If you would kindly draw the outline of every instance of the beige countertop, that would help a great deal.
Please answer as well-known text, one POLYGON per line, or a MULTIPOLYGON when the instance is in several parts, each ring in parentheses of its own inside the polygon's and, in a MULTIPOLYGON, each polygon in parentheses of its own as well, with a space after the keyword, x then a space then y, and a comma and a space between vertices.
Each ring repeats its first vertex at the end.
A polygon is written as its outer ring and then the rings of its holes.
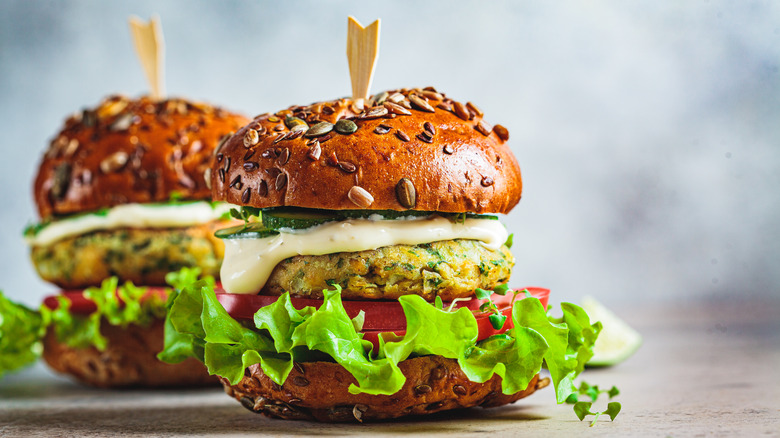
POLYGON ((742 303, 732 302, 641 306, 616 310, 644 335, 644 346, 630 360, 611 368, 586 370, 582 378, 590 383, 606 387, 617 385, 623 393, 616 398, 624 408, 614 423, 603 417, 593 428, 578 420, 569 405, 555 405, 552 391, 547 388, 510 406, 484 410, 479 408, 423 418, 373 424, 326 424, 273 420, 249 412, 217 388, 204 390, 136 390, 112 391, 84 388, 52 374, 41 365, 10 376, 0 382, 0 436, 103 436, 250 435, 389 435, 414 434, 548 437, 553 436, 653 436, 658 437, 709 436, 780 436, 780 302, 742 303))

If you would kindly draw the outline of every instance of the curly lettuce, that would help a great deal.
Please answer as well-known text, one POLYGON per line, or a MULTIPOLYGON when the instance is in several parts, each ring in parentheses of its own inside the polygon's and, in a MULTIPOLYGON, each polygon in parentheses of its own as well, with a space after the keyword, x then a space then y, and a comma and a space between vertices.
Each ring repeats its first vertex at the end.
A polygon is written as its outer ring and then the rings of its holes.
POLYGON ((476 317, 466 308, 451 312, 438 308, 415 294, 398 298, 406 317, 407 329, 403 338, 388 334, 381 336, 377 351, 372 351, 372 344, 363 339, 342 305, 340 286, 334 285, 335 290, 325 290, 323 304, 318 308, 294 309, 288 294, 284 294, 275 302, 256 311, 253 322, 243 324, 231 318, 217 300, 213 287, 201 282, 189 285, 172 295, 166 321, 166 343, 158 359, 173 363, 195 356, 206 365, 210 374, 224 377, 234 384, 240 381, 247 366, 259 364, 265 374, 279 385, 283 384, 292 369, 294 361, 331 360, 343 366, 358 381, 349 388, 351 393, 392 394, 400 390, 406 380, 398 365, 407 358, 433 354, 457 360, 469 380, 482 383, 495 375, 502 376, 502 393, 511 394, 525 389, 544 365, 549 369, 556 391, 556 399, 560 404, 574 391, 573 378, 582 371, 601 327, 599 323, 591 324, 586 313, 575 304, 563 304, 563 322, 552 321, 537 298, 517 300, 512 312, 513 329, 477 342, 478 331, 476 317))
POLYGON ((0 290, 0 377, 7 373, 27 366, 35 362, 42 352, 42 338, 45 333, 47 322, 42 314, 23 305, 9 300, 0 290))
MULTIPOLYGON (((157 294, 147 294, 147 288, 135 286, 131 281, 119 285, 116 276, 103 281, 100 287, 87 288, 83 291, 84 296, 95 304, 96 310, 88 315, 72 313, 70 300, 65 296, 57 296, 58 306, 53 310, 42 304, 38 310, 34 310, 8 300, 0 291, 0 377, 4 374, 32 364, 39 358, 42 352, 42 340, 48 329, 52 329, 58 340, 72 348, 87 348, 93 346, 101 351, 107 347, 107 339, 101 334, 100 327, 103 322, 124 328, 131 324, 148 327, 155 319, 163 319, 166 313, 167 303, 157 294)), ((166 281, 177 290, 197 281, 200 273, 199 268, 185 268, 179 271, 168 274, 166 281)), ((213 288, 215 280, 209 276, 200 281, 213 288)), ((178 354, 191 355, 195 353, 189 350, 178 354)), ((166 329, 166 336, 174 332, 166 329)), ((171 339, 170 344, 175 346, 175 341, 171 339)), ((170 342, 166 338, 166 346, 170 342)))

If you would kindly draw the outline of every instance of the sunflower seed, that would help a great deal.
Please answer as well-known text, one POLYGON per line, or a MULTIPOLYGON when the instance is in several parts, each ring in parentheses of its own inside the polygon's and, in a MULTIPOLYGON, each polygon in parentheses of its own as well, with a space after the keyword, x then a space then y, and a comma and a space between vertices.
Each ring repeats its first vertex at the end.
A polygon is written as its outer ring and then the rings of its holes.
POLYGON ((309 380, 304 377, 300 376, 296 376, 292 379, 292 383, 297 386, 304 387, 308 386, 310 384, 309 380))
POLYGON ((400 204, 405 208, 410 209, 415 207, 416 203, 416 190, 412 181, 408 178, 401 178, 396 185, 395 189, 397 198, 400 204))
POLYGON ((350 120, 343 119, 336 122, 334 126, 334 130, 338 133, 344 135, 348 135, 354 133, 358 128, 354 122, 350 120))
POLYGON ((221 183, 224 184, 226 176, 226 172, 225 172, 224 168, 220 168, 218 172, 218 176, 221 183))
POLYGON ((109 156, 100 162, 100 168, 103 173, 107 173, 114 172, 119 170, 125 166, 128 160, 129 156, 126 152, 118 151, 109 156))
POLYGON ((455 114, 460 118, 463 120, 469 120, 470 118, 470 114, 466 106, 459 102, 454 102, 454 106, 455 114))
POLYGON ((415 94, 411 94, 407 97, 413 106, 420 110, 433 113, 435 110, 424 98, 415 94))
POLYGON ((243 164, 244 171, 250 172, 255 170, 259 168, 259 163, 257 162, 248 161, 243 164))
POLYGON ((416 135, 416 137, 422 141, 430 144, 433 143, 433 139, 427 131, 423 131, 422 133, 416 135))
POLYGON ((79 146, 79 141, 76 139, 71 139, 69 140, 63 154, 64 158, 69 158, 74 155, 77 150, 79 146))
POLYGON ((326 160, 326 164, 330 166, 337 166, 339 161, 335 151, 331 151, 331 153, 327 156, 326 160))
POLYGON ((365 208, 369 207, 374 201, 373 196, 367 191, 361 187, 354 185, 349 191, 347 195, 350 201, 356 205, 360 207, 365 208))
POLYGON ((276 123, 280 121, 280 119, 279 118, 274 116, 269 116, 267 120, 272 123, 276 123))
POLYGON ((97 109, 97 114, 100 119, 108 118, 116 115, 122 112, 128 105, 128 101, 120 98, 120 99, 112 101, 107 101, 97 109))
POLYGON ((436 130, 432 123, 426 121, 423 126, 424 126, 424 130, 429 133, 431 137, 435 136, 436 132, 436 130))
POLYGON ((230 188, 234 188, 238 190, 240 190, 243 186, 240 175, 238 175, 230 182, 229 186, 230 188))
POLYGON ((446 374, 446 370, 443 366, 439 366, 432 370, 431 374, 431 378, 435 380, 439 380, 443 378, 446 374))
POLYGON ((246 161, 253 157, 257 151, 255 150, 257 149, 251 149, 247 151, 243 157, 243 160, 246 161))
POLYGON ((252 129, 248 129, 245 133, 243 140, 243 144, 245 148, 249 148, 259 143, 260 138, 259 134, 256 130, 252 129))
POLYGON ((55 167, 54 171, 53 184, 51 188, 51 196, 58 201, 63 200, 70 184, 71 172, 72 168, 70 163, 64 162, 55 167))
POLYGON ((82 113, 82 124, 86 127, 93 127, 95 126, 97 122, 97 118, 95 113, 86 109, 84 109, 82 113))
POLYGON ((373 119, 382 117, 388 115, 388 109, 383 106, 378 106, 380 107, 375 107, 361 114, 360 117, 362 119, 373 119))
POLYGON ((400 115, 411 115, 411 112, 405 108, 399 105, 389 101, 385 101, 383 105, 390 113, 400 115))
POLYGON ((286 165, 290 158, 290 152, 289 148, 284 148, 281 153, 277 162, 280 165, 286 165))
POLYGON ((247 396, 242 396, 240 400, 241 405, 247 409, 251 411, 254 411, 254 407, 255 401, 249 397, 247 396))
POLYGON ((374 129, 374 133, 381 135, 388 134, 386 133, 390 132, 391 128, 390 126, 384 124, 380 124, 374 129))
POLYGON ((403 141, 406 142, 410 141, 410 137, 405 133, 399 129, 397 130, 396 130, 395 134, 397 137, 398 138, 403 141))
POLYGON ((206 187, 210 190, 212 186, 211 181, 211 176, 212 172, 211 168, 206 168, 206 169, 203 174, 203 177, 206 187))
POLYGON ((242 204, 247 204, 249 201, 251 197, 251 188, 249 187, 247 187, 242 194, 241 200, 242 204))
POLYGON ((428 90, 424 90, 420 93, 428 99, 440 101, 443 100, 443 96, 439 93, 434 91, 428 90))
POLYGON ((507 129, 503 126, 499 124, 495 124, 497 125, 494 125, 493 130, 501 140, 506 141, 509 139, 509 133, 507 129))
POLYGON ((275 144, 276 144, 285 139, 290 133, 289 131, 285 133, 279 133, 272 143, 275 144))
POLYGON ((133 124, 134 120, 134 115, 131 113, 126 113, 117 117, 108 127, 109 130, 114 131, 122 131, 126 130, 133 124))
POLYGON ((353 173, 357 170, 357 166, 355 164, 345 161, 339 161, 337 165, 337 167, 346 173, 353 173))
POLYGON ((377 105, 382 105, 387 99, 389 95, 387 91, 384 91, 374 96, 373 99, 377 105))
POLYGON ((315 142, 309 149, 307 156, 310 160, 316 161, 320 158, 321 152, 321 147, 319 142, 315 142))
POLYGON ((352 413, 356 420, 362 423, 363 414, 368 410, 368 406, 363 404, 356 404, 353 408, 352 413))
POLYGON ((275 188, 278 192, 279 191, 286 186, 288 178, 286 173, 282 172, 276 177, 275 184, 275 188))
POLYGON ((321 122, 315 125, 314 125, 306 132, 305 137, 311 138, 321 136, 326 134, 330 132, 334 129, 334 124, 327 122, 321 122))
POLYGON ((485 136, 488 136, 492 130, 492 126, 491 126, 483 120, 481 120, 475 125, 475 129, 485 136))
POLYGON ((467 102, 466 107, 467 105, 467 108, 474 112, 476 116, 481 117, 484 115, 483 111, 476 106, 476 105, 471 102, 467 102))
POLYGON ((332 133, 330 133, 318 138, 318 140, 320 143, 324 143, 333 137, 332 133))
POLYGON ((431 386, 430 386, 426 384, 420 384, 415 387, 414 390, 416 396, 420 396, 431 392, 432 390, 431 386))
POLYGON ((491 177, 487 176, 483 176, 481 180, 481 185, 484 187, 488 187, 493 185, 494 184, 494 180, 491 177))
POLYGON ((261 157, 264 158, 270 158, 274 159, 278 157, 279 153, 274 149, 276 148, 269 148, 267 149, 261 153, 261 157))
POLYGON ((454 385, 453 387, 453 391, 456 395, 463 396, 467 395, 467 391, 465 387, 460 385, 454 385))
POLYGON ((436 107, 449 112, 452 112, 452 107, 449 103, 442 101, 436 107))
POLYGON ((326 115, 330 115, 334 113, 335 111, 332 107, 328 106, 323 106, 322 111, 322 113, 326 115))
POLYGON ((305 369, 302 364, 298 362, 294 362, 293 365, 294 369, 302 375, 306 374, 305 373, 305 369))
POLYGON ((438 402, 432 403, 427 406, 426 406, 425 410, 427 411, 431 411, 440 409, 444 404, 444 402, 440 401, 438 402))
POLYGON ((446 144, 443 148, 443 152, 450 155, 454 153, 454 147, 450 144, 446 144))
POLYGON ((405 99, 405 97, 402 93, 396 92, 388 97, 388 100, 397 104, 405 99))

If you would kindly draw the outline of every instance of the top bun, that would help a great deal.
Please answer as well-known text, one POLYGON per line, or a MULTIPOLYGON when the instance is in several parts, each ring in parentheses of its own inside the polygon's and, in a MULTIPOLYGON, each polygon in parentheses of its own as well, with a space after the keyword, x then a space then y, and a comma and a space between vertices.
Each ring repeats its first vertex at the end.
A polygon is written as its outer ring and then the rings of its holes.
POLYGON ((294 106, 276 113, 261 115, 230 138, 219 148, 212 173, 213 198, 235 204, 262 208, 284 206, 327 209, 414 210, 447 212, 508 213, 520 200, 522 188, 520 169, 506 142, 509 132, 500 125, 491 126, 483 120, 481 110, 473 104, 457 102, 429 87, 388 91, 374 95, 362 105, 349 99, 316 103, 309 106, 294 106))
POLYGON ((158 101, 145 97, 133 99, 122 96, 107 97, 95 110, 86 109, 70 117, 62 130, 53 140, 40 165, 34 188, 35 199, 41 218, 94 210, 126 203, 164 202, 175 196, 184 199, 210 199, 209 174, 214 150, 223 136, 231 134, 248 122, 246 118, 209 105, 174 98, 158 101))

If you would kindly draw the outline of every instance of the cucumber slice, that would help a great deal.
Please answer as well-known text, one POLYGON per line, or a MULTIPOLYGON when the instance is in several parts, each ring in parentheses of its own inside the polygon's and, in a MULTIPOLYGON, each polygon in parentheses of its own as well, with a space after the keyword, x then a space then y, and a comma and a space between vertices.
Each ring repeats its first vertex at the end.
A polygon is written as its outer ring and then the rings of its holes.
MULTIPOLYGON (((303 229, 329 222, 363 218, 378 215, 385 219, 392 220, 410 216, 425 217, 435 214, 439 214, 452 220, 456 220, 462 215, 457 214, 410 210, 399 211, 391 210, 336 210, 310 209, 294 207, 276 207, 262 210, 262 221, 265 226, 270 229, 290 228, 295 229, 303 229)), ((498 220, 497 216, 467 213, 465 217, 470 218, 498 220)))
POLYGON ((312 210, 283 208, 263 209, 262 222, 269 229, 289 228, 298 229, 303 229, 328 222, 340 220, 339 218, 333 215, 329 214, 324 210, 312 210))
POLYGON ((266 227, 261 223, 257 222, 253 222, 233 227, 217 230, 214 235, 218 238, 223 239, 257 239, 279 234, 277 230, 270 229, 266 227))
POLYGON ((585 364, 590 367, 602 367, 614 365, 627 359, 642 345, 642 336, 613 313, 592 297, 584 297, 581 306, 588 314, 592 322, 601 321, 603 327, 594 345, 594 356, 585 364))

